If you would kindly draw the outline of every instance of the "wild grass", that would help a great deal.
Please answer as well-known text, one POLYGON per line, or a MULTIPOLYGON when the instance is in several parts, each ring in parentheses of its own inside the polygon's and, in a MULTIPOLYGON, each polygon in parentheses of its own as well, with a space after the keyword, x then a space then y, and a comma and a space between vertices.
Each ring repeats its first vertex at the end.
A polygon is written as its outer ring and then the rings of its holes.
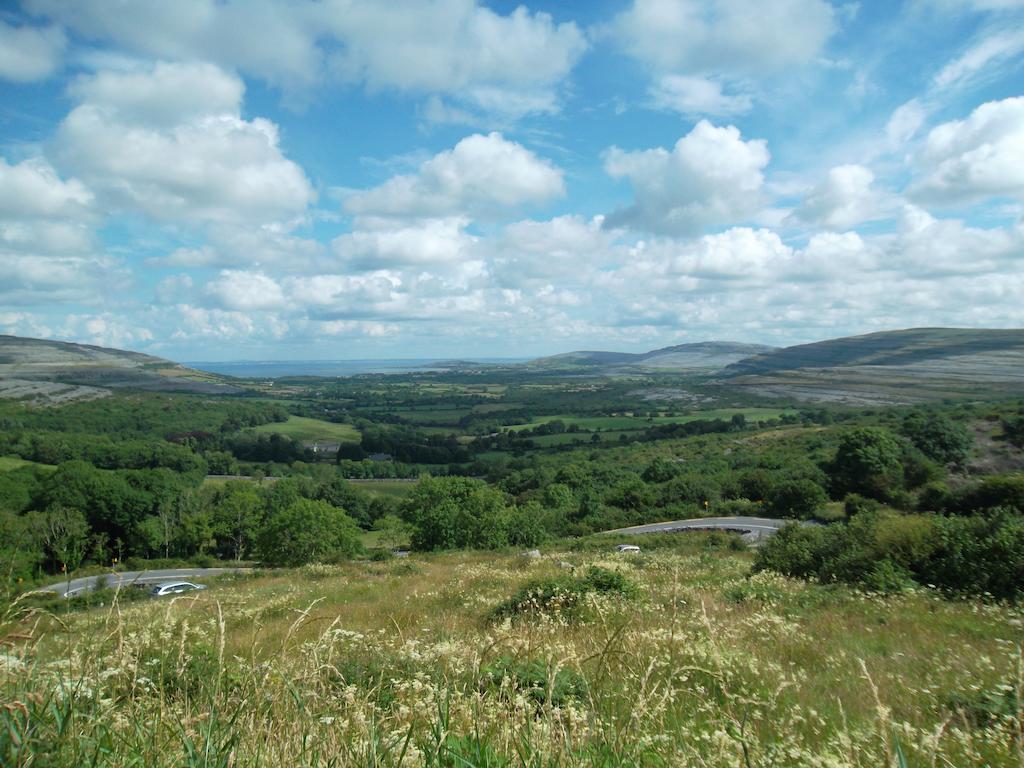
POLYGON ((925 590, 885 597, 794 581, 767 572, 748 579, 750 555, 726 550, 674 550, 668 547, 624 559, 606 551, 555 551, 537 560, 511 555, 464 553, 274 572, 186 597, 111 605, 82 613, 52 617, 13 603, 0 625, 0 765, 189 766, 871 766, 1024 766, 1022 630, 1024 615, 1019 608, 991 603, 949 601, 925 590), (529 582, 585 579, 591 567, 601 567, 637 589, 626 600, 617 590, 586 592, 587 612, 568 616, 552 612, 494 622, 494 609, 529 582))
POLYGON ((359 432, 353 425, 334 423, 306 417, 290 416, 286 422, 271 422, 255 427, 253 431, 259 434, 268 434, 277 433, 299 441, 315 441, 358 442, 360 438, 359 432))

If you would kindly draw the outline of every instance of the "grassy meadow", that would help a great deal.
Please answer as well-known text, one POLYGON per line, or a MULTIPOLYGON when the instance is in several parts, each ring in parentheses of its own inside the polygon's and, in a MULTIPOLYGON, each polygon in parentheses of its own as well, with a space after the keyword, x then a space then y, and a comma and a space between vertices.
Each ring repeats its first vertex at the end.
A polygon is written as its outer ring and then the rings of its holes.
POLYGON ((330 442, 358 442, 360 438, 358 430, 350 424, 333 423, 316 419, 291 415, 285 422, 271 422, 255 427, 253 431, 259 434, 280 434, 301 442, 321 441, 330 442))
POLYGON ((836 766, 1024 766, 1024 726, 1021 707, 1023 610, 998 604, 948 601, 925 589, 884 597, 762 574, 749 579, 750 554, 725 546, 721 537, 696 536, 684 539, 650 539, 640 556, 616 556, 609 540, 551 551, 538 560, 502 553, 460 553, 269 572, 219 583, 197 596, 126 603, 56 616, 22 613, 13 605, 3 627, 0 663, 0 765, 191 766, 836 766), (531 579, 566 585, 593 565, 621 575, 631 590, 569 594, 526 590, 525 611, 495 619, 495 609, 531 579))

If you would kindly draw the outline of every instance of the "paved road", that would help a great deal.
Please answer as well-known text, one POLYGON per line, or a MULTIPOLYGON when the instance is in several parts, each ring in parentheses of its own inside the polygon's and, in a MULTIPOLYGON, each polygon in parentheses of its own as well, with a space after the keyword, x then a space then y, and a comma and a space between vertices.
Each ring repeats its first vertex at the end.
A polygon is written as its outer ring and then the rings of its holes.
POLYGON ((777 519, 754 517, 709 517, 703 518, 662 522, 617 529, 607 532, 627 535, 694 530, 722 530, 739 532, 752 539, 760 539, 774 533, 791 521, 777 519))
POLYGON ((69 581, 64 581, 39 588, 39 591, 53 592, 63 596, 69 596, 96 589, 100 583, 112 588, 119 585, 142 584, 151 584, 175 580, 192 580, 248 570, 244 568, 226 567, 228 568, 196 568, 131 571, 76 578, 69 581))

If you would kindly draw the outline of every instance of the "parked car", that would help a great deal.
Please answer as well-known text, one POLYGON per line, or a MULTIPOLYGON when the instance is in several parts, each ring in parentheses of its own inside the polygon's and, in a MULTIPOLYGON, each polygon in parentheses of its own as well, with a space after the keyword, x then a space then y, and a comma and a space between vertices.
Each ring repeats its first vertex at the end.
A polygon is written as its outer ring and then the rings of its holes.
POLYGON ((641 551, 639 546, 628 544, 621 544, 616 546, 616 551, 620 553, 638 553, 641 551))
POLYGON ((206 585, 182 581, 166 582, 155 585, 150 591, 150 596, 162 596, 176 594, 180 594, 191 591, 203 590, 207 588, 206 585))

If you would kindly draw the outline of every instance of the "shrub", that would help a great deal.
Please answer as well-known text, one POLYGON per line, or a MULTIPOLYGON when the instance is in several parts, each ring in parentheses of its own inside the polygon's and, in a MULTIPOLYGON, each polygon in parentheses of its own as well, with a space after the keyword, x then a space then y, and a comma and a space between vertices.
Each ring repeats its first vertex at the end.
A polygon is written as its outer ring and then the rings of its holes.
POLYGON ((617 596, 627 599, 635 597, 638 593, 636 585, 624 575, 618 572, 592 565, 582 576, 565 575, 531 580, 523 585, 507 600, 499 604, 491 613, 493 619, 513 618, 530 614, 558 614, 569 617, 579 617, 584 596, 591 593, 617 596))
POLYGON ((774 514, 789 517, 795 517, 805 519, 813 516, 815 512, 826 504, 828 500, 826 493, 819 485, 810 480, 804 479, 794 479, 777 484, 770 490, 766 500, 768 510, 774 514))
POLYGON ((354 556, 362 551, 358 528, 355 522, 341 510, 332 506, 326 502, 307 499, 298 499, 282 510, 271 512, 260 533, 258 543, 260 555, 268 563, 276 565, 295 566, 315 561, 326 562, 354 556))
POLYGON ((901 489, 904 482, 903 447, 900 440, 887 429, 874 427, 861 427, 842 434, 836 456, 828 467, 834 494, 844 496, 849 493, 858 493, 880 500, 888 500, 895 491, 901 489))
POLYGON ((932 413, 914 412, 905 419, 900 429, 901 433, 906 437, 928 458, 941 463, 962 463, 969 455, 973 440, 970 434, 964 426, 951 420, 942 414, 932 413))
POLYGON ((588 691, 586 681, 577 671, 564 667, 553 669, 549 664, 537 659, 519 659, 503 656, 481 669, 480 684, 482 691, 501 692, 504 680, 509 680, 512 690, 522 693, 538 705, 548 704, 553 707, 561 707, 573 700, 583 699, 588 691))
POLYGON ((854 516, 863 512, 876 512, 882 508, 881 503, 873 499, 867 498, 856 493, 849 493, 844 500, 844 511, 847 518, 851 518, 854 516))
POLYGON ((890 513, 861 513, 847 524, 816 528, 786 527, 762 545, 755 560, 754 572, 770 570, 792 576, 857 585, 879 591, 902 589, 914 583, 935 586, 949 594, 984 595, 1013 600, 1024 597, 1024 516, 1004 508, 984 517, 941 517, 926 515, 897 515, 890 513))

